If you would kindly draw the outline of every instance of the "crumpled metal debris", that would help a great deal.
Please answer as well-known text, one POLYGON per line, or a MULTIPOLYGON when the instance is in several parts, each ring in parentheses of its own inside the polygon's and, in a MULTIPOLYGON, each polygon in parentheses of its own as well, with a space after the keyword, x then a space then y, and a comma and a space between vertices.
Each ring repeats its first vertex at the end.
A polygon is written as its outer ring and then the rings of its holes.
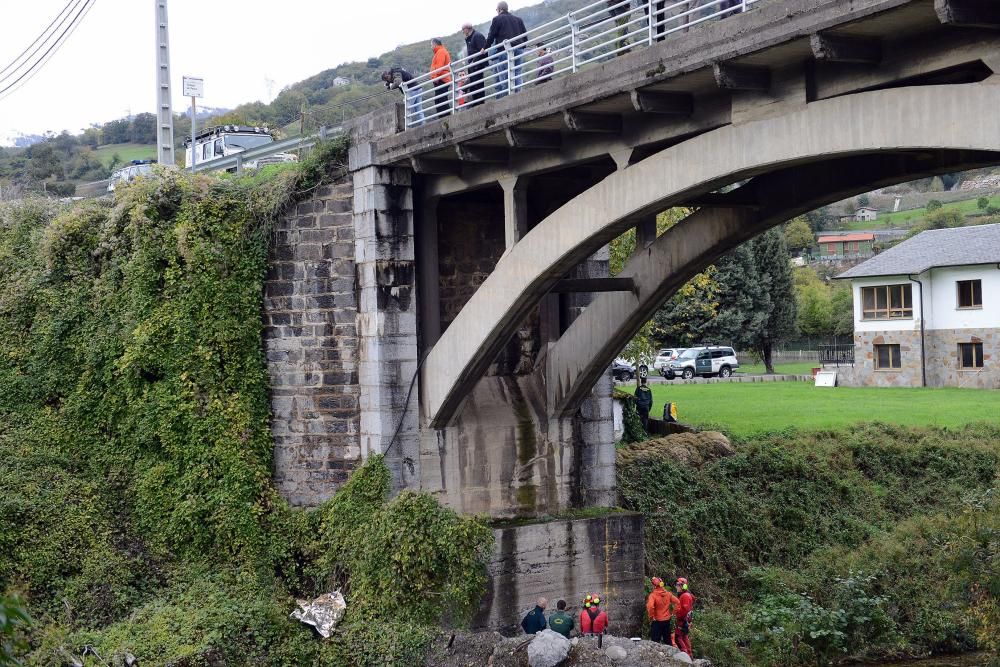
POLYGON ((329 638, 346 611, 346 602, 344 597, 339 590, 332 593, 323 594, 312 601, 300 600, 296 601, 300 609, 291 613, 290 617, 298 620, 305 624, 315 627, 322 637, 329 638))

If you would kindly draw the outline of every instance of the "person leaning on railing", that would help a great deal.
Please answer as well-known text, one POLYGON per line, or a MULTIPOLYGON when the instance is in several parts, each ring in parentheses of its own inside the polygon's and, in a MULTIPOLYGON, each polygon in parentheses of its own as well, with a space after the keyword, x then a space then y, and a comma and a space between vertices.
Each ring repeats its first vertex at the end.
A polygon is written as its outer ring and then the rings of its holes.
POLYGON ((548 81, 554 74, 554 60, 547 47, 543 44, 537 44, 537 72, 535 81, 535 85, 539 85, 548 81))
POLYGON ((508 77, 513 76, 515 91, 521 87, 521 60, 526 39, 523 35, 527 32, 524 22, 518 17, 509 13, 509 7, 507 1, 500 1, 497 6, 497 16, 492 20, 484 51, 488 49, 497 77, 497 97, 504 97, 508 91, 508 77), (502 45, 505 40, 509 40, 512 48, 513 66, 514 72, 510 72, 510 63, 502 45))
POLYGON ((404 91, 409 122, 409 127, 416 127, 423 123, 424 117, 422 107, 420 86, 415 86, 405 91, 403 84, 408 83, 414 78, 408 71, 399 66, 395 66, 381 74, 381 78, 385 84, 387 90, 398 89, 404 91))
POLYGON ((466 49, 468 56, 467 103, 469 107, 474 106, 482 102, 484 95, 483 71, 487 64, 486 56, 484 52, 486 45, 486 37, 476 30, 471 23, 465 23, 462 27, 462 31, 465 37, 466 49))
POLYGON ((449 85, 452 81, 449 66, 451 62, 450 54, 439 38, 433 38, 432 42, 433 56, 431 64, 430 75, 433 84, 432 105, 437 116, 447 115, 450 108, 450 100, 449 85))

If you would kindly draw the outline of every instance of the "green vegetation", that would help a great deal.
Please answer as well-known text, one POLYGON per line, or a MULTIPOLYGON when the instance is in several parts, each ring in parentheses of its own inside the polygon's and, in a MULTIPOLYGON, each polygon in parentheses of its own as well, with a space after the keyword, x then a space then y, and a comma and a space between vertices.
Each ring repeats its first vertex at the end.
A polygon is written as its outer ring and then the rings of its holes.
POLYGON ((651 414, 660 415, 666 401, 677 403, 680 421, 710 427, 727 426, 729 431, 740 436, 795 427, 805 429, 835 429, 859 422, 875 419, 891 424, 954 427, 981 420, 1000 423, 996 391, 949 388, 855 388, 851 387, 819 388, 807 382, 775 382, 777 383, 653 384, 654 406, 651 414))
POLYGON ((176 171, 122 188, 114 198, 67 209, 33 199, 0 208, 0 461, 0 593, 19 592, 31 614, 29 665, 61 664, 63 647, 77 654, 89 643, 107 660, 129 649, 145 664, 223 664, 298 665, 413 664, 442 623, 463 623, 486 582, 483 560, 491 545, 491 532, 481 521, 459 517, 427 496, 406 493, 388 502, 389 471, 379 457, 372 457, 331 501, 314 512, 292 510, 271 487, 268 381, 262 351, 260 314, 271 226, 277 215, 340 168, 345 146, 331 143, 318 149, 302 164, 269 168, 247 177, 190 176, 176 171), (308 598, 340 587, 350 605, 337 640, 321 643, 307 627, 287 618, 295 597, 308 598))
POLYGON ((1000 427, 980 424, 952 430, 871 425, 811 432, 788 430, 737 441, 737 454, 696 468, 678 464, 666 448, 644 447, 640 456, 619 456, 618 482, 623 505, 646 516, 646 554, 649 571, 663 576, 688 576, 700 601, 694 625, 694 650, 721 665, 818 665, 849 657, 867 659, 996 648, 997 600, 1000 596, 1000 510, 995 493, 1000 462, 1000 427))
MULTIPOLYGON (((778 374, 799 375, 810 375, 812 368, 819 366, 818 362, 812 361, 804 361, 788 362, 776 361, 774 365, 774 373, 778 374)), ((752 363, 754 364, 743 365, 738 369, 737 373, 747 375, 762 375, 766 373, 766 367, 761 363, 752 363)))
POLYGON ((125 143, 123 144, 112 144, 101 146, 93 151, 92 155, 110 170, 134 160, 156 159, 156 147, 152 144, 145 144, 125 143), (112 161, 115 155, 119 156, 116 164, 112 161))
POLYGON ((890 213, 880 213, 876 222, 855 222, 845 226, 844 229, 870 229, 874 227, 911 227, 926 218, 928 214, 936 210, 955 210, 964 217, 982 215, 989 206, 1000 206, 1000 197, 985 198, 981 197, 975 197, 967 200, 941 204, 934 208, 926 207, 890 213), (979 199, 987 199, 987 207, 979 207, 979 199))

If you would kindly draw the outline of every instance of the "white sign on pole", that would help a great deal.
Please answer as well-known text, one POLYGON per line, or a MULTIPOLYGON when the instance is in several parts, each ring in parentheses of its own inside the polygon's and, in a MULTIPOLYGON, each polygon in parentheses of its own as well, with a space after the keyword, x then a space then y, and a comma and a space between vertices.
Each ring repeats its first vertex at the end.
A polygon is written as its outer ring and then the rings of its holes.
POLYGON ((201 78, 185 76, 182 79, 183 93, 185 97, 202 98, 204 97, 204 80, 201 78))

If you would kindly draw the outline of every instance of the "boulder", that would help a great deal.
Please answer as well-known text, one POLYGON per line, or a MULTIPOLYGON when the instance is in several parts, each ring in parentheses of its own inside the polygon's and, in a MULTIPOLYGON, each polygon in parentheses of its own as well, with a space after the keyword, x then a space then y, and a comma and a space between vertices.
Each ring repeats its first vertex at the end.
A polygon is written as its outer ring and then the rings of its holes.
POLYGON ((572 646, 570 640, 562 635, 549 629, 545 629, 534 636, 527 648, 528 659, 530 667, 556 667, 566 659, 572 646))
POLYGON ((617 646, 611 646, 604 651, 610 660, 617 662, 624 660, 627 656, 627 651, 623 647, 615 645, 617 646))

